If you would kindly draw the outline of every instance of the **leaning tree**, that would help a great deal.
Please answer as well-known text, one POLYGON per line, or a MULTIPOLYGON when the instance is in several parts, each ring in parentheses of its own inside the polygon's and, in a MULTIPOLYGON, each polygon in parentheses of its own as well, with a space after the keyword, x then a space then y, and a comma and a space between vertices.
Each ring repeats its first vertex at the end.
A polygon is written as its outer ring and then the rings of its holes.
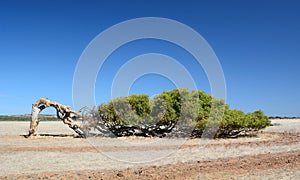
POLYGON ((46 108, 51 107, 55 108, 57 117, 58 118, 60 119, 78 134, 82 137, 85 137, 85 134, 78 123, 75 120, 81 117, 81 113, 74 111, 70 109, 70 106, 66 106, 56 102, 50 100, 46 98, 41 98, 33 104, 32 105, 32 110, 30 126, 29 132, 27 136, 26 137, 34 136, 37 135, 37 130, 39 122, 38 117, 39 113, 46 108))
POLYGON ((172 130, 175 125, 176 124, 170 123, 167 125, 154 124, 148 125, 125 125, 121 126, 114 122, 110 122, 105 113, 98 112, 98 109, 92 109, 85 107, 77 112, 70 109, 70 106, 66 106, 56 102, 50 100, 46 98, 41 98, 32 105, 32 110, 30 126, 29 133, 25 137, 36 136, 37 134, 37 130, 39 122, 38 116, 40 112, 46 108, 51 107, 55 108, 58 119, 60 119, 79 135, 80 137, 95 136, 108 136, 112 137, 125 136, 146 136, 144 137, 154 136, 163 137, 172 130), (83 122, 79 125, 79 121, 83 122))

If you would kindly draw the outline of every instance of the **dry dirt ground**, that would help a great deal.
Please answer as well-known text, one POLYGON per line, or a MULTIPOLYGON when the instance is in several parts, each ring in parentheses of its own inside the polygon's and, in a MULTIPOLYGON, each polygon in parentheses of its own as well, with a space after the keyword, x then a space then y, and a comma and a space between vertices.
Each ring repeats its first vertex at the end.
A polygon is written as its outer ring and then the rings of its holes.
POLYGON ((292 120, 272 120, 273 126, 269 127, 254 137, 246 137, 234 139, 220 139, 212 140, 190 139, 140 138, 90 138, 84 139, 76 138, 71 130, 61 122, 41 122, 38 132, 40 136, 27 139, 23 137, 27 132, 30 122, 0 122, 0 179, 300 179, 300 119, 292 120))

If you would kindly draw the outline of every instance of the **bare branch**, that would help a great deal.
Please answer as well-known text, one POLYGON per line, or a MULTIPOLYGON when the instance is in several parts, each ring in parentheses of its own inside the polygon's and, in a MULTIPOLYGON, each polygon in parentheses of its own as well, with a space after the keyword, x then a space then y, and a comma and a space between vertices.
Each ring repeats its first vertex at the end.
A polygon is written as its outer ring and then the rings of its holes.
POLYGON ((29 132, 27 137, 29 137, 33 135, 35 136, 37 132, 37 128, 39 123, 38 116, 41 111, 48 107, 52 107, 56 109, 56 114, 59 119, 60 119, 72 129, 81 136, 84 137, 84 133, 80 128, 79 124, 76 123, 73 119, 73 118, 80 117, 80 113, 77 112, 70 109, 70 106, 66 106, 56 102, 48 100, 47 98, 41 98, 33 104, 32 105, 32 110, 30 126, 29 132))

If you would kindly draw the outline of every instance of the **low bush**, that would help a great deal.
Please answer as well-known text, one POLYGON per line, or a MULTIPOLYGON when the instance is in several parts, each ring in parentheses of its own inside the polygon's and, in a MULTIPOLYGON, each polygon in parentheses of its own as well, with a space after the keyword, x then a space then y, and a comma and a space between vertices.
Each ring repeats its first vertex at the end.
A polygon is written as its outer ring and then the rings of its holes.
POLYGON ((146 95, 134 95, 112 99, 109 103, 100 105, 98 108, 99 113, 104 115, 105 121, 110 127, 115 126, 123 127, 130 126, 156 125, 159 126, 170 126, 170 124, 177 124, 179 128, 188 126, 193 128, 192 136, 200 138, 205 128, 206 129, 218 127, 218 129, 215 133, 214 137, 235 137, 241 135, 251 134, 270 125, 270 121, 261 110, 246 114, 240 110, 231 110, 224 100, 217 99, 202 91, 191 91, 181 88, 170 91, 165 91, 151 99, 146 95))

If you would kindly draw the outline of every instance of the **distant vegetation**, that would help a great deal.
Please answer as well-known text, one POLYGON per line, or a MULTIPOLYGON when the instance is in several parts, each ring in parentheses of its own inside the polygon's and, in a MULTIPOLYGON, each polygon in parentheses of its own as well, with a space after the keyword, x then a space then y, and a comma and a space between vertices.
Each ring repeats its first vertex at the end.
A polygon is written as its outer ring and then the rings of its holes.
POLYGON ((171 91, 165 91, 151 99, 146 95, 132 95, 111 100, 109 103, 100 105, 98 109, 99 113, 105 115, 107 123, 122 127, 133 125, 152 124, 164 125, 167 126, 171 124, 180 124, 184 126, 190 126, 195 128, 193 132, 197 132, 200 136, 206 127, 220 127, 215 137, 225 137, 238 135, 242 132, 255 132, 268 126, 270 126, 271 123, 267 116, 260 110, 246 114, 240 110, 231 110, 224 100, 217 99, 202 91, 190 91, 186 89, 175 89, 171 91))
POLYGON ((295 117, 297 116, 292 117, 286 116, 270 116, 269 119, 300 119, 300 117, 295 117))
MULTIPOLYGON (((31 119, 31 115, 9 115, 11 116, 5 115, 1 115, 0 117, 0 121, 30 121, 31 119)), ((45 115, 41 114, 40 116, 39 114, 39 120, 42 121, 56 121, 59 120, 55 117, 57 116, 49 115, 45 115)))

